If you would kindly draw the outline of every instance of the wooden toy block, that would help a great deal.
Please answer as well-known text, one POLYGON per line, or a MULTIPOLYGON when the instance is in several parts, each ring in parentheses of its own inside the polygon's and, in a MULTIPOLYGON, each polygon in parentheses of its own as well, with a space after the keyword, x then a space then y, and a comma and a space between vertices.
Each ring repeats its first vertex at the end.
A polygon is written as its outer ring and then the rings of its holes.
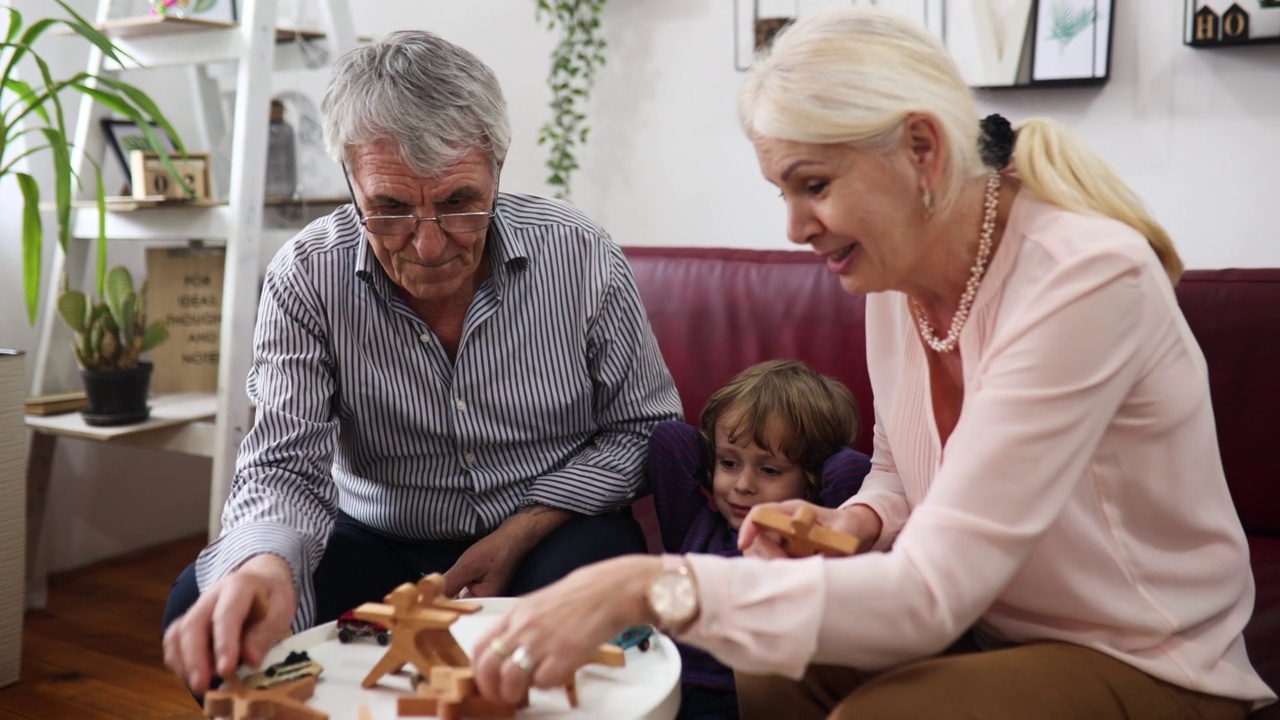
POLYGON ((858 541, 856 537, 831 530, 815 524, 815 513, 811 506, 803 506, 792 516, 777 510, 762 508, 755 511, 753 522, 762 527, 776 531, 787 539, 785 550, 791 557, 806 557, 821 551, 825 551, 842 555, 852 555, 858 547, 858 541))
MULTIPOLYGON (((437 716, 442 720, 476 720, 492 718, 513 718, 517 707, 479 697, 472 669, 441 666, 433 669, 429 682, 416 685, 414 696, 403 696, 397 699, 397 712, 399 717, 437 716)), ((527 694, 518 707, 524 707, 528 705, 527 694)))
POLYGON ((425 607, 447 610, 464 614, 472 614, 478 612, 482 609, 482 604, 449 599, 444 596, 445 580, 443 575, 438 572, 422 577, 417 583, 421 604, 425 607))
POLYGON ((362 682, 362 687, 371 688, 386 674, 397 672, 407 664, 412 664, 421 675, 428 677, 435 666, 470 667, 470 660, 451 634, 450 627, 461 614, 472 612, 468 603, 458 603, 464 607, 448 609, 434 605, 440 599, 435 592, 436 584, 433 580, 425 586, 429 592, 425 596, 419 586, 407 583, 398 587, 385 597, 385 604, 365 603, 354 610, 353 615, 359 619, 383 625, 391 631, 391 641, 384 655, 362 682))
POLYGON ((209 718, 230 718, 234 720, 257 720, 261 718, 271 718, 275 720, 329 720, 327 714, 306 706, 304 702, 314 694, 316 677, 309 677, 264 689, 256 690, 245 687, 235 675, 226 679, 219 689, 210 691, 205 695, 204 708, 205 716, 209 718))
POLYGON ((625 653, 623 649, 615 645, 606 643, 598 646, 588 664, 598 664, 613 667, 625 667, 625 653))

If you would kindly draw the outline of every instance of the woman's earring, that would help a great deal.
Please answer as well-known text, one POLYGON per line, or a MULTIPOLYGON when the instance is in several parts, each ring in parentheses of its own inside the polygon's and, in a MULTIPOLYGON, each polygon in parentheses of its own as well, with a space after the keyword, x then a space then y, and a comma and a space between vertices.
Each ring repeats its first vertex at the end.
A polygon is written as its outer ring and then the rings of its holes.
POLYGON ((922 190, 922 200, 924 208, 925 216, 928 219, 933 213, 934 209, 933 198, 931 190, 927 187, 922 190))

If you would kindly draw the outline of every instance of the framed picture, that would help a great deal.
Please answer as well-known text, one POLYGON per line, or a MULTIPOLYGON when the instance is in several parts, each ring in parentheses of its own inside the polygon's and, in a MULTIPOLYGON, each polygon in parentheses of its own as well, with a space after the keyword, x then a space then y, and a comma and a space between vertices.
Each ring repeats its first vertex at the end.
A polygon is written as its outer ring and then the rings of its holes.
POLYGON ((739 71, 749 70, 755 58, 768 49, 774 36, 794 21, 829 7, 855 5, 869 5, 882 7, 900 13, 924 26, 941 39, 944 35, 945 0, 734 0, 735 68, 739 71))
POLYGON ((1040 0, 1036 4, 1032 49, 1031 84, 1102 84, 1108 79, 1114 9, 1113 0, 1040 0))
MULTIPOLYGON (((154 150, 143 131, 131 120, 104 118, 101 123, 107 142, 117 160, 119 168, 126 180, 126 187, 122 192, 127 196, 132 190, 127 186, 131 168, 130 161, 130 152, 134 150, 154 150)), ((155 133, 165 144, 165 149, 169 152, 176 152, 176 146, 172 138, 162 131, 158 125, 152 122, 151 127, 155 133)))

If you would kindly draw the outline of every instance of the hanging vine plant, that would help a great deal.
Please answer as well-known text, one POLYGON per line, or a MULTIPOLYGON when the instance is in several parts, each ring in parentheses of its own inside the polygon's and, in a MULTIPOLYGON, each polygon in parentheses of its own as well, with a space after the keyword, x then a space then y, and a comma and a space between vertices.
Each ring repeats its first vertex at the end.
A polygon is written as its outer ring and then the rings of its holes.
POLYGON ((557 198, 570 198, 572 174, 579 166, 575 150, 587 142, 589 131, 585 109, 597 71, 605 62, 605 41, 599 34, 601 25, 600 16, 607 0, 537 0, 537 18, 546 22, 548 30, 559 33, 559 40, 552 53, 548 82, 552 92, 551 117, 540 129, 537 144, 549 146, 549 156, 545 164, 549 171, 546 182, 553 187, 557 198))

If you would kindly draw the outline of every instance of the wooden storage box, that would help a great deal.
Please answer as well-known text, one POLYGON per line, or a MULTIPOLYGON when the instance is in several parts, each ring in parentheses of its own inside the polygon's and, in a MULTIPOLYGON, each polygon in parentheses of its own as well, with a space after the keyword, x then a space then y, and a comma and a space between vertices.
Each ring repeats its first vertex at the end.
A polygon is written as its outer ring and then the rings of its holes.
POLYGON ((130 183, 132 196, 139 199, 160 198, 179 200, 208 200, 211 196, 211 181, 209 169, 211 162, 210 153, 190 153, 185 157, 170 155, 171 162, 195 192, 194 196, 188 195, 181 185, 173 179, 158 153, 134 149, 130 154, 130 183))

